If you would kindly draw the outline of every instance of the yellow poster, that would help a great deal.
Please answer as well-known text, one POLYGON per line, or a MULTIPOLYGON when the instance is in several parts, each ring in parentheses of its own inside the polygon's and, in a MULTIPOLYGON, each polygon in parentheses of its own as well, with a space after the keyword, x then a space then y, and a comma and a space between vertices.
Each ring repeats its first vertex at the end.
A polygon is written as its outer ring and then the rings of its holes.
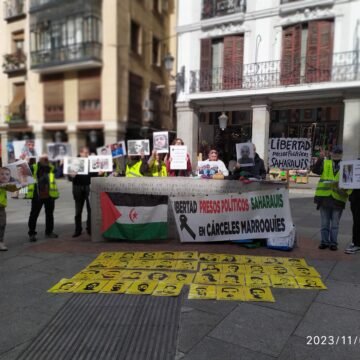
POLYGON ((253 286, 258 287, 270 287, 271 285, 270 279, 268 275, 261 275, 245 274, 245 278, 246 286, 251 287, 253 286))
POLYGON ((198 267, 198 261, 190 260, 179 260, 176 262, 176 266, 175 269, 178 270, 184 270, 193 271, 197 271, 198 267))
POLYGON ((245 265, 233 264, 229 263, 231 264, 222 264, 223 270, 224 273, 228 273, 245 274, 246 270, 245 265))
POLYGON ((141 295, 151 295, 155 289, 158 283, 159 282, 153 281, 149 281, 137 280, 139 281, 134 281, 128 289, 127 288, 126 294, 141 295))
POLYGON ((272 257, 260 256, 259 259, 262 265, 284 265, 285 263, 285 259, 280 257, 272 257))
POLYGON ((305 260, 306 259, 300 258, 285 258, 285 265, 290 266, 299 266, 303 267, 303 266, 307 267, 308 265, 305 260))
POLYGON ((240 258, 240 264, 249 265, 254 265, 258 264, 261 265, 261 259, 260 257, 252 256, 241 255, 240 258))
POLYGON ((246 273, 248 273, 254 275, 264 275, 266 274, 265 270, 265 266, 258 264, 252 264, 250 265, 246 265, 245 267, 246 273))
POLYGON ((122 275, 123 271, 124 270, 112 269, 101 270, 101 277, 103 280, 107 280, 120 279, 122 275))
POLYGON ((216 286, 212 285, 192 284, 191 283, 189 292, 188 299, 216 299, 216 286))
POLYGON ((133 260, 135 258, 135 254, 137 254, 134 252, 119 252, 118 256, 118 260, 120 261, 124 261, 127 262, 133 260))
POLYGON ((185 285, 188 285, 192 283, 194 279, 195 275, 194 273, 176 272, 172 272, 171 274, 170 272, 169 280, 167 280, 171 283, 181 283, 185 285))
POLYGON ((175 260, 158 260, 154 262, 154 268, 159 269, 175 269, 177 261, 175 260))
POLYGON ((158 285, 154 291, 152 295, 155 296, 179 296, 180 294, 184 284, 180 283, 175 283, 177 284, 164 282, 159 282, 158 285))
POLYGON ((114 260, 106 260, 98 259, 100 260, 95 260, 88 265, 88 268, 93 269, 91 268, 102 269, 111 268, 113 261, 114 260))
POLYGON ((121 276, 121 280, 125 280, 130 281, 140 280, 144 278, 144 272, 139 270, 125 270, 127 271, 123 271, 121 276))
POLYGON ((315 268, 308 266, 307 267, 303 266, 299 266, 297 267, 293 267, 292 270, 295 276, 306 277, 318 277, 320 278, 321 276, 316 270, 315 268))
POLYGON ((169 251, 158 252, 158 259, 161 260, 174 260, 178 259, 178 254, 177 252, 169 251))
POLYGON ((198 252, 196 251, 181 251, 183 252, 178 252, 177 259, 194 260, 198 260, 198 252))
POLYGON ((320 278, 314 277, 297 277, 299 276, 295 277, 295 278, 301 289, 309 289, 313 290, 317 289, 320 290, 327 289, 327 288, 324 284, 320 278))
POLYGON ((116 293, 118 294, 125 293, 132 283, 132 281, 110 280, 100 291, 100 293, 116 293))
POLYGON ((117 259, 113 259, 111 263, 111 269, 120 269, 122 270, 127 268, 129 263, 130 262, 122 261, 121 261, 117 259))
POLYGON ((221 275, 220 284, 232 285, 245 286, 245 276, 244 274, 226 273, 222 273, 221 275))
POLYGON ((196 274, 194 282, 196 283, 203 284, 220 284, 220 274, 208 273, 202 273, 198 272, 196 274))
POLYGON ((97 260, 113 260, 118 259, 118 252, 101 252, 96 259, 97 260))
POLYGON ((47 291, 47 292, 54 293, 69 293, 73 292, 76 288, 82 284, 82 280, 68 279, 64 279, 66 278, 60 280, 60 281, 47 291))
POLYGON ((219 254, 209 253, 201 253, 199 256, 199 260, 205 262, 219 262, 220 256, 219 254))
POLYGON ((171 274, 168 272, 154 270, 152 271, 147 271, 144 275, 143 279, 149 281, 168 281, 170 277, 171 274))
POLYGON ((217 300, 224 300, 241 301, 245 301, 245 295, 242 287, 238 286, 233 286, 228 285, 224 286, 217 286, 217 300))
POLYGON ((245 299, 248 301, 256 301, 271 302, 275 302, 275 300, 269 287, 245 287, 244 290, 245 295, 245 299))
POLYGON ((75 289, 74 290, 73 292, 80 293, 96 293, 100 291, 107 283, 109 281, 101 280, 85 280, 87 281, 83 281, 81 285, 75 289))
POLYGON ((199 264, 199 270, 200 272, 215 273, 220 273, 223 271, 223 267, 222 264, 214 263, 208 263, 204 262, 199 264))
POLYGON ((135 259, 140 260, 157 260, 158 258, 159 253, 157 252, 137 252, 135 255, 135 259))
POLYGON ((240 255, 221 254, 220 254, 219 261, 219 262, 224 263, 240 263, 241 259, 240 255))
POLYGON ((299 288, 299 287, 294 277, 292 276, 274 275, 270 275, 270 279, 272 284, 272 287, 277 288, 299 288))
POLYGON ((84 280, 93 279, 102 279, 102 270, 98 269, 88 269, 86 268, 75 275, 74 274, 73 279, 80 279, 84 280))
POLYGON ((150 269, 154 268, 155 264, 155 261, 153 260, 133 260, 129 262, 127 266, 127 269, 150 269))
POLYGON ((278 275, 293 276, 292 268, 290 266, 288 267, 281 265, 273 265, 271 266, 266 266, 266 272, 269 274, 274 275, 278 275))

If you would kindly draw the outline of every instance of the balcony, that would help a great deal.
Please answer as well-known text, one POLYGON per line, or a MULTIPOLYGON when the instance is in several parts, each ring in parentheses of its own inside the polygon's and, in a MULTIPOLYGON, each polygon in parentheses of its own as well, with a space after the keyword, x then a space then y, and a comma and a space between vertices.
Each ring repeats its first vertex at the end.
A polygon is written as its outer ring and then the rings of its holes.
POLYGON ((4 58, 3 63, 3 72, 9 74, 26 71, 26 55, 21 51, 17 51, 17 52, 9 54, 5 54, 3 58, 4 58))
POLYGON ((10 127, 22 127, 26 125, 27 123, 27 107, 24 103, 19 106, 17 113, 12 113, 9 106, 6 107, 5 112, 5 121, 8 125, 10 127))
POLYGON ((18 18, 24 17, 26 15, 25 10, 25 1, 23 0, 7 0, 4 4, 4 19, 7 21, 15 20, 18 18))
POLYGON ((82 43, 55 48, 51 49, 41 50, 31 52, 31 69, 36 72, 41 73, 47 73, 52 72, 55 70, 62 71, 77 70, 96 67, 100 67, 102 64, 102 47, 101 43, 93 42, 86 43, 82 43))
POLYGON ((231 0, 203 0, 202 5, 202 10, 201 19, 203 20, 221 16, 224 16, 237 13, 244 13, 246 10, 246 1, 244 0, 239 1, 231 0))
POLYGON ((330 6, 334 5, 335 1, 336 0, 281 0, 279 9, 281 14, 305 10, 305 9, 310 8, 322 7, 326 6, 330 6))
POLYGON ((289 64, 280 60, 257 63, 246 64, 240 67, 227 69, 221 68, 216 68, 208 70, 202 70, 190 71, 190 93, 196 93, 208 91, 240 90, 248 90, 272 88, 284 86, 294 86, 304 84, 327 82, 341 82, 360 81, 360 51, 351 51, 347 52, 334 53, 332 59, 332 63, 329 67, 326 60, 323 66, 315 67, 316 61, 310 57, 304 58, 296 64, 289 64))
POLYGON ((38 8, 42 8, 52 4, 52 3, 56 3, 59 1, 55 0, 30 0, 30 11, 37 10, 38 8))

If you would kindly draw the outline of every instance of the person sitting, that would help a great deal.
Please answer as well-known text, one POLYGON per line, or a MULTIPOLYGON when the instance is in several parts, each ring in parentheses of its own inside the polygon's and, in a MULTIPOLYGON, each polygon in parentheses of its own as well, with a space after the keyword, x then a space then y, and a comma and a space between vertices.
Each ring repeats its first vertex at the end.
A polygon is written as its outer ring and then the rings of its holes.
POLYGON ((150 176, 157 177, 166 177, 167 175, 167 170, 165 162, 164 163, 162 154, 158 154, 156 150, 153 150, 152 154, 148 161, 149 172, 150 176))
POLYGON ((229 175, 229 172, 225 165, 222 161, 218 159, 218 154, 217 150, 213 149, 211 149, 208 154, 208 158, 206 161, 202 162, 202 164, 205 168, 205 170, 204 177, 212 178, 215 174, 220 174, 224 176, 224 177, 229 175))

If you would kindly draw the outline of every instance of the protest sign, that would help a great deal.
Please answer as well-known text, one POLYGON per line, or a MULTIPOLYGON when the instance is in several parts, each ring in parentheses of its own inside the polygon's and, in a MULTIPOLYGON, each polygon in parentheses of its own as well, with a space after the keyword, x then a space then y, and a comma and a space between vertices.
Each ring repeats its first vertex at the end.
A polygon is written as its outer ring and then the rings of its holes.
POLYGON ((14 150, 15 158, 18 159, 35 158, 40 156, 42 152, 42 140, 36 139, 37 140, 31 139, 26 140, 14 141, 12 142, 14 150))
POLYGON ((249 167, 254 165, 254 160, 255 156, 254 147, 252 143, 238 143, 240 144, 236 144, 236 151, 238 165, 239 163, 241 167, 249 167))
POLYGON ((84 175, 88 174, 88 165, 89 163, 88 158, 80 157, 65 157, 64 160, 64 174, 75 174, 84 175))
POLYGON ((89 172, 110 172, 113 170, 112 161, 112 157, 110 156, 89 156, 89 172))
POLYGON ((149 140, 129 140, 127 141, 128 155, 133 156, 139 156, 143 153, 145 155, 150 155, 150 145, 149 140))
POLYGON ((288 191, 284 189, 279 189, 238 194, 215 195, 206 197, 177 197, 171 198, 172 207, 181 243, 182 242, 206 242, 266 238, 272 235, 286 236, 291 230, 293 226, 289 202, 288 191))
POLYGON ((270 138, 269 141, 269 146, 268 150, 269 156, 269 168, 279 168, 284 170, 291 169, 309 169, 311 164, 312 148, 311 141, 306 138, 270 138))
POLYGON ((67 143, 48 143, 47 146, 48 157, 50 161, 54 161, 61 160, 66 156, 70 156, 72 155, 71 148, 71 144, 67 143))
POLYGON ((170 160, 171 158, 170 169, 173 170, 183 170, 187 169, 187 146, 183 145, 173 145, 175 146, 170 146, 170 160))
POLYGON ((339 187, 345 189, 360 189, 360 160, 354 160, 350 161, 341 161, 340 166, 340 172, 339 187))
POLYGON ((3 167, 0 167, 0 188, 9 185, 15 185, 18 187, 22 187, 31 184, 35 183, 35 179, 33 178, 32 173, 27 162, 24 160, 20 160, 9 164, 3 167))
POLYGON ((168 141, 169 133, 167 132, 154 132, 153 135, 153 150, 156 150, 158 154, 159 153, 168 153, 168 141))
POLYGON ((214 175, 217 174, 222 167, 219 161, 200 161, 198 162, 197 171, 199 176, 203 177, 210 178, 214 175))

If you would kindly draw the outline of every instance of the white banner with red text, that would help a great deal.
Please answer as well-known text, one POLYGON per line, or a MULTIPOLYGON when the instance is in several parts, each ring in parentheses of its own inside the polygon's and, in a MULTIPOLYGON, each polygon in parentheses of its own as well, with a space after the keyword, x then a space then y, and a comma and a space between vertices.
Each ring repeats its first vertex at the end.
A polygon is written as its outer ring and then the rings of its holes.
POLYGON ((216 195, 196 197, 172 197, 171 202, 179 236, 181 242, 206 242, 223 241, 246 240, 279 236, 288 236, 293 226, 289 201, 288 190, 284 189, 263 191, 249 192, 240 194, 232 193, 224 195, 216 195))

